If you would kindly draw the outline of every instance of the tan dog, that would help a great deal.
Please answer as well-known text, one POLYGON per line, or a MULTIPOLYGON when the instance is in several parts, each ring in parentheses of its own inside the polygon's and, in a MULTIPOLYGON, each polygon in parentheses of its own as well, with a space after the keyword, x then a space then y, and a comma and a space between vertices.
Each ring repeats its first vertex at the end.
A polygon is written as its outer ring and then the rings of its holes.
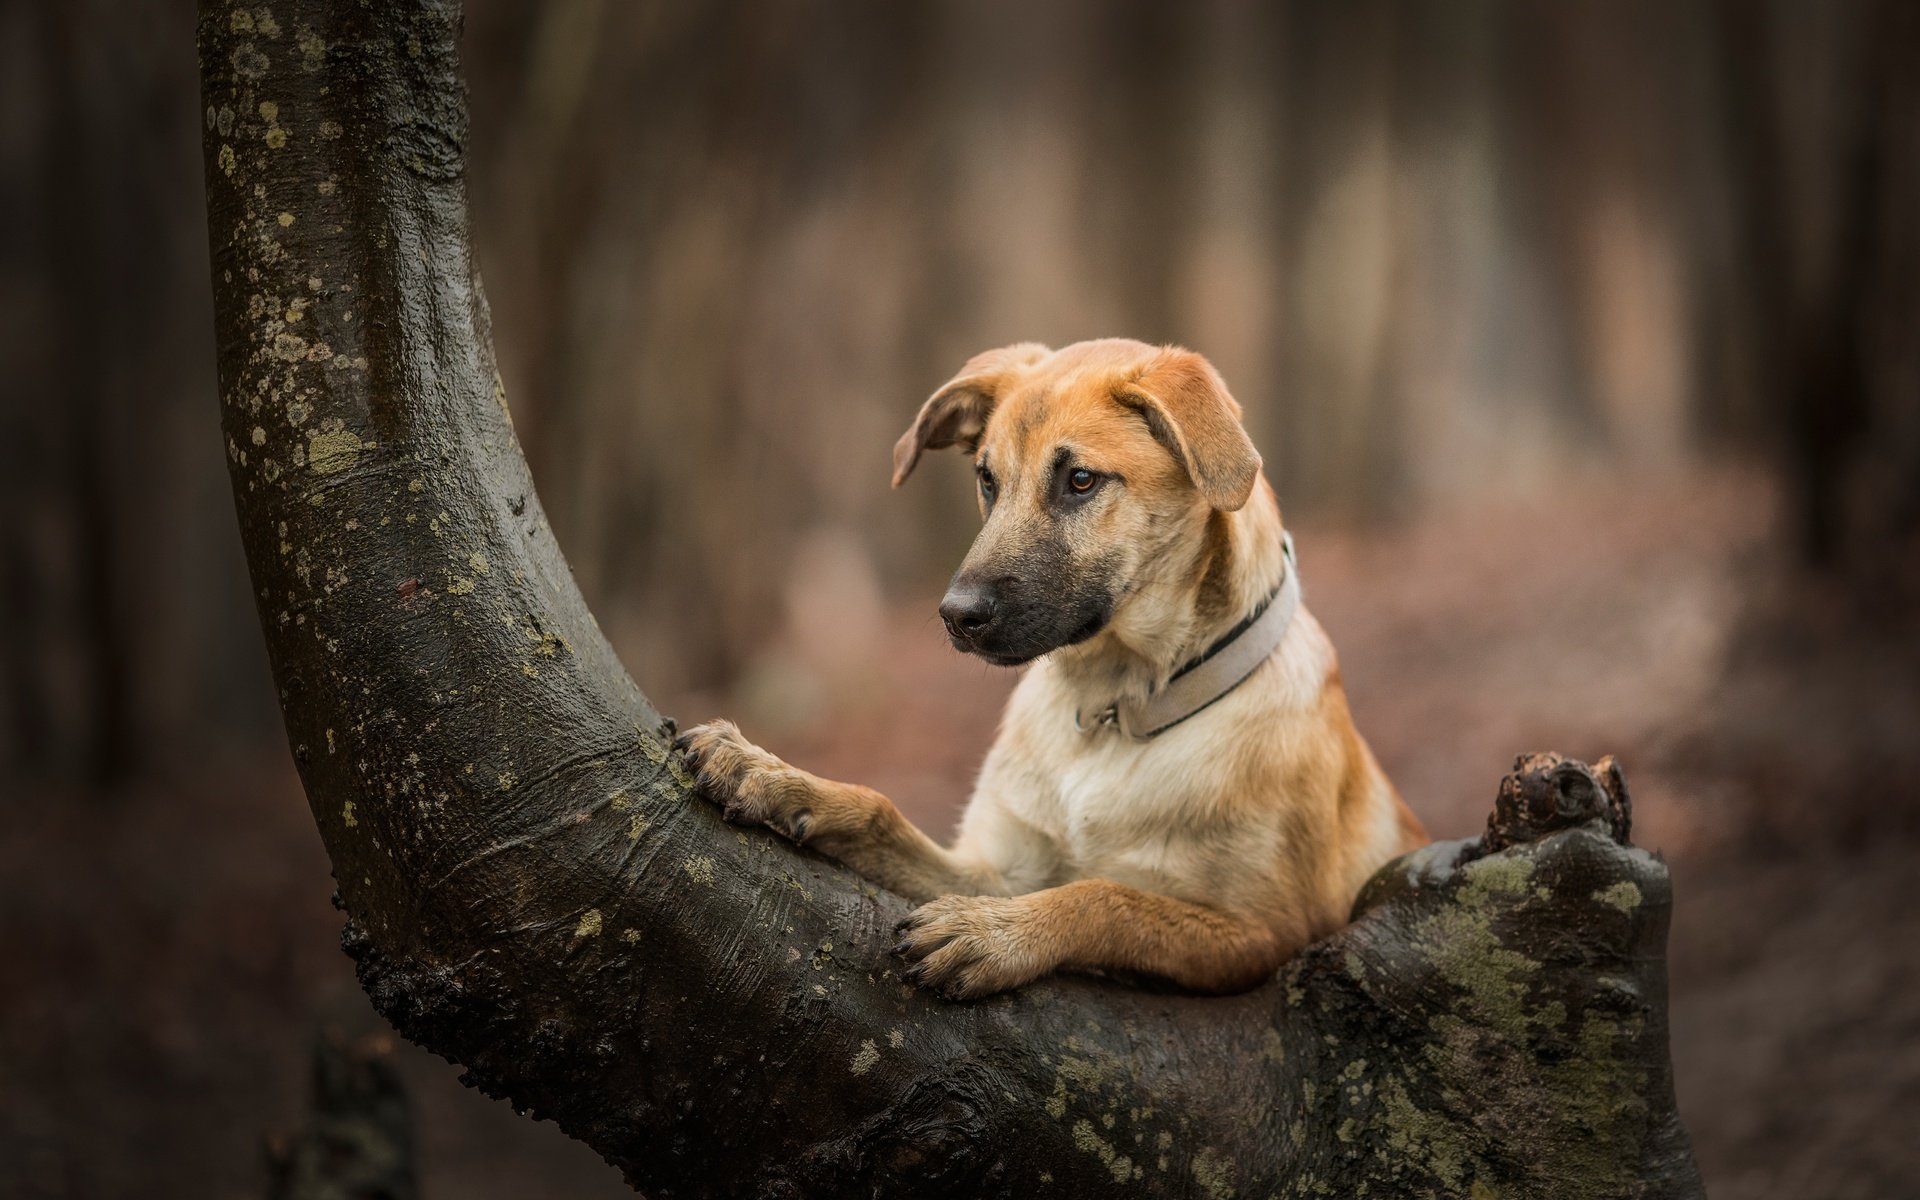
POLYGON ((689 730, 680 738, 705 792, 734 819, 762 823, 923 904, 902 926, 910 979, 960 998, 1011 988, 1058 969, 1140 971, 1208 992, 1244 989, 1263 980, 1306 943, 1343 925, 1359 888, 1380 865, 1426 840, 1350 720, 1334 650, 1320 625, 1303 609, 1276 501, 1222 379, 1200 355, 1117 338, 1057 350, 1027 343, 979 354, 928 400, 894 451, 894 485, 904 482, 924 449, 958 445, 975 454, 984 524, 940 608, 955 646, 998 665, 1032 664, 1015 690, 951 849, 935 843, 873 789, 819 779, 756 747, 724 720, 689 730))

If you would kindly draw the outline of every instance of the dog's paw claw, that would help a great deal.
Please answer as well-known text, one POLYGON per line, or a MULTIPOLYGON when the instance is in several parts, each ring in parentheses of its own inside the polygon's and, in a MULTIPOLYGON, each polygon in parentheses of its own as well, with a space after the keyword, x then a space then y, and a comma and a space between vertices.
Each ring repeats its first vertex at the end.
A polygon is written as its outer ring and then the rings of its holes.
POLYGON ((922 906, 897 924, 900 939, 892 951, 911 964, 902 971, 903 980, 953 1000, 970 999, 1018 986, 1052 969, 1034 954, 1031 942, 1021 932, 1027 909, 1012 897, 945 897, 922 906))
POLYGON ((795 773, 777 758, 746 739, 734 723, 720 720, 692 728, 676 737, 676 745, 683 747, 696 792, 718 806, 725 821, 745 825, 762 825, 797 843, 806 843, 816 831, 815 813, 807 806, 805 789, 791 786, 795 773))
POLYGON ((690 728, 676 736, 673 744, 684 756, 696 790, 721 806, 731 819, 735 808, 751 810, 744 796, 749 781, 755 773, 766 769, 777 761, 745 738, 731 721, 719 720, 690 728))

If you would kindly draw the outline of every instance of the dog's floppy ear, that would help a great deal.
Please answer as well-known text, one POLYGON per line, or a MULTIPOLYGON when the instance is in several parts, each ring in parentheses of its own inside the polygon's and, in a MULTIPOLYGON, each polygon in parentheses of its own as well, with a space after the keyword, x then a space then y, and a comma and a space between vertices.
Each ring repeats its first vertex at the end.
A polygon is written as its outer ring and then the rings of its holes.
POLYGON ((1052 352, 1044 345, 1028 342, 986 351, 971 358, 953 379, 944 384, 924 403, 911 427, 900 437, 893 450, 892 486, 899 487, 908 478, 923 451, 959 445, 972 449, 983 431, 1005 377, 1016 368, 1031 364, 1052 352))
POLYGON ((1115 391, 1120 402, 1141 413, 1154 437, 1162 443, 1183 466, 1198 492, 1215 510, 1234 511, 1246 504, 1263 463, 1240 421, 1241 409, 1214 368, 1200 354, 1170 346, 1156 356, 1138 376, 1115 391))

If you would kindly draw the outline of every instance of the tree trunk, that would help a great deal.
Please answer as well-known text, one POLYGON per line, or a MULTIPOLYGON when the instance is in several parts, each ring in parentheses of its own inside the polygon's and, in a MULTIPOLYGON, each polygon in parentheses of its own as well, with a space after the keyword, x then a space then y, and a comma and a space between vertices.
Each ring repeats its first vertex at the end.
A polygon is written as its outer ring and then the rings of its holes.
POLYGON ((693 797, 658 714, 628 678, 585 607, 536 501, 499 384, 467 237, 458 5, 432 0, 293 0, 243 7, 207 1, 200 20, 208 192, 223 420, 243 537, 291 743, 349 915, 343 939, 376 1006, 407 1037, 466 1066, 474 1084, 588 1143, 656 1196, 1433 1195, 1592 1197, 1700 1194, 1670 1090, 1663 955, 1670 889, 1663 865, 1608 828, 1607 795, 1577 764, 1528 763, 1503 795, 1511 818, 1533 800, 1549 815, 1525 840, 1440 844, 1387 868, 1370 888, 1354 926, 1306 952, 1269 985, 1235 998, 1199 998, 1066 977, 976 1004, 951 1004, 904 986, 887 951, 905 902, 763 833, 733 830, 693 797))

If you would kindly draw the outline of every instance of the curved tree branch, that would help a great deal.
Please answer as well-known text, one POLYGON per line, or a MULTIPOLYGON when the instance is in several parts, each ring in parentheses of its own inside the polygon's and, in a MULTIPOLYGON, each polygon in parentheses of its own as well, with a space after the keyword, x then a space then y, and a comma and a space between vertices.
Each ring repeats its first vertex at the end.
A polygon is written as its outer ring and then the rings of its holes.
POLYGON ((1600 782, 1577 764, 1532 763, 1510 780, 1505 831, 1487 842, 1438 845, 1384 870, 1350 930, 1311 949, 1266 988, 1212 1000, 1061 978, 974 1005, 951 1005, 903 986, 886 953, 905 903, 764 834, 731 829, 690 793, 655 711, 626 675, 583 603, 536 500, 503 397, 467 239, 458 5, 437 0, 297 0, 237 6, 208 0, 199 24, 223 421, 242 533, 294 753, 349 914, 345 942, 376 1005, 407 1037, 465 1065, 472 1082, 588 1142, 649 1193, 662 1196, 1354 1195, 1688 1196, 1700 1191, 1672 1101, 1663 1010, 1668 878, 1658 861, 1610 836, 1600 782))

